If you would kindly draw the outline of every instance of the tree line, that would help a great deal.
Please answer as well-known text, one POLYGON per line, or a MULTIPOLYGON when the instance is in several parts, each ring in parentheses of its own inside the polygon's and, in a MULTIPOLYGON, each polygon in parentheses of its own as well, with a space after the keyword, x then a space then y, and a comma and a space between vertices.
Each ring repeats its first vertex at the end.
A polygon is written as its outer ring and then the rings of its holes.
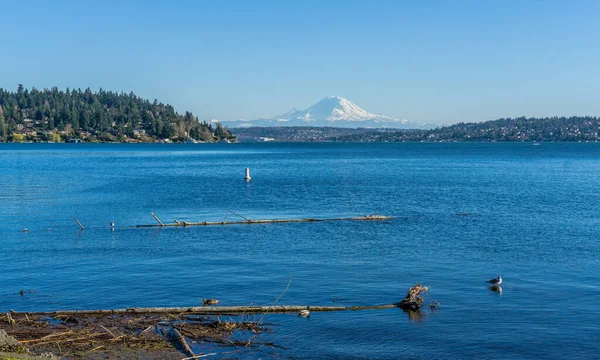
POLYGON ((180 115, 171 105, 140 98, 133 93, 115 92, 101 89, 95 92, 88 89, 72 89, 60 90, 55 87, 41 90, 34 88, 30 90, 19 85, 16 92, 0 88, 0 141, 10 140, 13 135, 18 135, 60 133, 69 137, 81 138, 85 135, 101 140, 121 140, 125 138, 141 138, 147 141, 166 139, 174 141, 184 141, 190 138, 205 141, 212 141, 232 138, 231 132, 219 124, 215 126, 205 122, 201 122, 190 111, 180 115))
POLYGON ((485 142, 518 142, 523 141, 527 142, 546 141, 556 142, 573 141, 595 141, 600 140, 600 118, 589 116, 571 116, 573 117, 517 118, 505 118, 477 123, 460 123, 428 130, 386 130, 382 131, 366 130, 360 132, 331 137, 331 141, 383 141, 394 142, 403 141, 436 142, 468 141, 485 142))
POLYGON ((573 141, 600 141, 600 118, 589 116, 571 116, 573 117, 517 118, 505 118, 477 123, 462 123, 430 129, 383 129, 361 128, 355 129, 324 127, 254 127, 234 130, 240 139, 248 141, 258 141, 265 137, 273 138, 278 141, 317 141, 342 142, 492 142, 550 141, 554 142, 573 141))

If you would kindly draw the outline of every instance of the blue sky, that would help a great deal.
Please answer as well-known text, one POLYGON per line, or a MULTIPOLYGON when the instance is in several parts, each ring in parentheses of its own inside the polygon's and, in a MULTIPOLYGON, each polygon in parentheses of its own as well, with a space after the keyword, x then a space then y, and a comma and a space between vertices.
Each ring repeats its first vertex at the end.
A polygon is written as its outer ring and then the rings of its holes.
POLYGON ((143 97, 173 104, 179 112, 192 111, 202 119, 247 119, 284 113, 293 108, 305 108, 329 94, 345 97, 371 112, 422 122, 450 123, 518 116, 600 115, 600 19, 600 2, 596 1, 323 1, 5 1, 1 4, 0 27, 0 87, 15 89, 19 83, 27 87, 74 87, 133 92, 143 97))

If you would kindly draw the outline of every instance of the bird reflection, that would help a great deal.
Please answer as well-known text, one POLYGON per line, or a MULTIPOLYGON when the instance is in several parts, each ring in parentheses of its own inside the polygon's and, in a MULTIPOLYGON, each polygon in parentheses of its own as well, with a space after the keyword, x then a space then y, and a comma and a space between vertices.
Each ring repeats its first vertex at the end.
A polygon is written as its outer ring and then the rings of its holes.
POLYGON ((490 286, 489 288, 491 291, 496 293, 501 296, 503 291, 502 287, 498 285, 492 285, 494 286, 490 286))

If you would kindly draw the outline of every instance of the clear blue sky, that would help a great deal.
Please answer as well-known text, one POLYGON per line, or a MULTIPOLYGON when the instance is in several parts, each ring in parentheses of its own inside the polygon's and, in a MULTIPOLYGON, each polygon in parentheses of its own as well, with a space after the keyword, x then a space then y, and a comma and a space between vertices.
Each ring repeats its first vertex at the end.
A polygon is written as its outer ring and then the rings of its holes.
POLYGON ((368 111, 420 122, 449 123, 519 116, 600 115, 600 1, 486 1, 189 1, 37 1, 5 0, 0 5, 0 87, 14 89, 20 83, 27 87, 75 87, 133 92, 141 96, 173 104, 179 112, 192 111, 202 119, 246 119, 283 113, 293 108, 306 108, 327 95, 346 97, 368 111))

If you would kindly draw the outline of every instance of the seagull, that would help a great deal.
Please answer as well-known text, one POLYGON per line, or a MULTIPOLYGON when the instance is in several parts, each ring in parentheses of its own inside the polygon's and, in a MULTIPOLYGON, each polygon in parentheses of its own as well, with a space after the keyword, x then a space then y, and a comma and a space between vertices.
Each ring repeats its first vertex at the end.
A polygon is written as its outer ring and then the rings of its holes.
POLYGON ((307 307, 307 309, 301 310, 299 311, 298 316, 301 317, 306 317, 304 318, 310 317, 310 307, 307 307))
POLYGON ((501 276, 499 275, 497 278, 486 281, 494 286, 499 286, 502 282, 503 280, 501 276))

